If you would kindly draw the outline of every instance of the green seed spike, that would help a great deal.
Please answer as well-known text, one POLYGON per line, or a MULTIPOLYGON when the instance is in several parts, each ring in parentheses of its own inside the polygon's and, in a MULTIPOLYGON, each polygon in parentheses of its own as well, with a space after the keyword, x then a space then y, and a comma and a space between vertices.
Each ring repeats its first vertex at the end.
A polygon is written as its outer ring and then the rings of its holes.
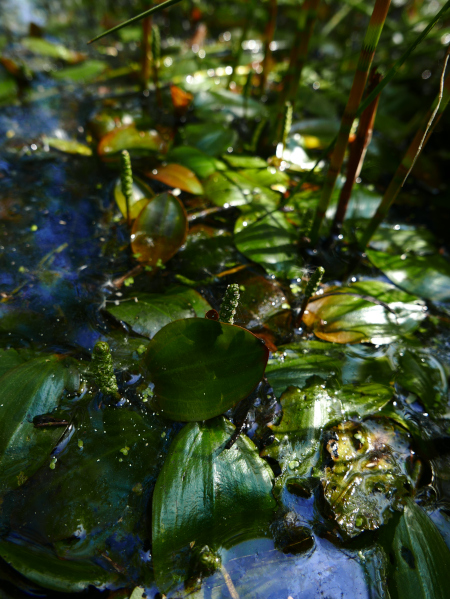
POLYGON ((234 323, 234 317, 239 300, 240 295, 239 288, 239 284, 230 284, 228 286, 223 299, 220 311, 219 318, 221 322, 232 324, 234 323))
POLYGON ((285 108, 283 118, 283 127, 282 132, 283 130, 281 142, 284 149, 288 135, 291 129, 292 124, 293 108, 292 103, 288 101, 285 104, 285 108))
POLYGON ((316 293, 324 275, 325 271, 324 267, 318 267, 315 271, 311 276, 309 281, 306 286, 305 293, 302 303, 300 313, 297 320, 298 323, 301 323, 304 313, 311 297, 316 293))
POLYGON ((132 201, 132 195, 133 179, 131 163, 129 152, 126 150, 121 151, 121 189, 126 201, 127 219, 128 226, 130 223, 130 205, 132 201))
POLYGON ((109 346, 106 342, 99 341, 95 344, 92 355, 92 363, 91 367, 96 384, 101 392, 106 395, 118 395, 118 386, 113 367, 112 359, 109 346))
POLYGON ((372 15, 364 40, 357 66, 352 86, 342 120, 335 147, 330 159, 330 164, 323 188, 322 193, 316 212, 310 235, 312 245, 316 244, 318 240, 321 226, 333 192, 335 187, 336 181, 342 166, 349 139, 350 132, 359 106, 361 101, 370 68, 390 5, 390 0, 376 0, 372 15))
POLYGON ((152 25, 152 55, 154 63, 159 63, 161 54, 161 39, 159 27, 156 25, 152 25))

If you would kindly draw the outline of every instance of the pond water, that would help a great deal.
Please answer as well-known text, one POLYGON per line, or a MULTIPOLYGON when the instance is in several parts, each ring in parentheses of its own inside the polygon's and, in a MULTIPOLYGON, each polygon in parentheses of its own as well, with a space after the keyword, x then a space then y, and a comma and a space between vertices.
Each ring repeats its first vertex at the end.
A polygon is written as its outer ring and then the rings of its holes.
MULTIPOLYGON (((342 235, 311 248, 304 241, 316 207, 325 169, 302 181, 305 164, 313 164, 338 129, 342 99, 352 83, 348 66, 337 93, 318 92, 317 106, 295 113, 284 153, 269 140, 279 82, 276 70, 262 99, 248 69, 250 62, 256 79, 263 54, 254 39, 261 15, 243 40, 242 73, 228 90, 226 67, 248 6, 216 13, 203 5, 155 18, 163 34, 159 78, 161 104, 153 84, 140 85, 141 32, 135 25, 87 50, 81 43, 113 23, 144 9, 137 2, 111 10, 101 1, 92 13, 87 3, 22 1, 2 3, 6 18, 0 37, 3 58, 0 85, 0 408, 9 410, 0 427, 0 593, 2 597, 152 597, 314 599, 444 597, 450 557, 450 437, 448 404, 450 267, 448 261, 448 180, 445 169, 448 117, 444 115, 415 178, 362 256, 354 244, 379 202, 414 128, 396 115, 392 92, 380 104, 380 125, 352 198, 342 235), (234 321, 262 338, 271 352, 263 382, 256 376, 249 399, 206 422, 172 418, 159 398, 167 391, 144 356, 163 354, 157 335, 171 322, 196 317, 220 306, 228 284, 239 284, 240 298, 234 321), (159 260, 144 260, 118 198, 119 150, 130 149, 134 180, 145 190, 132 201, 156 195, 172 218, 167 228, 137 219, 159 260), (118 393, 103 393, 90 356, 98 340, 109 343, 118 393), (299 316, 307 282, 318 265, 326 268, 322 284, 300 321, 299 316), (230 422, 244 430, 232 449, 224 449, 230 422), (189 223, 189 234, 178 243, 173 238, 189 223), (253 135, 262 122, 260 140, 253 135), (401 142, 392 141, 402 128, 401 142)), ((236 388, 242 385, 238 364, 246 359, 229 343, 230 366, 210 367, 195 363, 197 346, 180 359, 181 332, 168 369, 190 387, 189 373, 180 374, 183 360, 204 372, 205 393, 226 368, 236 388)), ((334 47, 316 46, 301 100, 324 88, 335 66, 334 49, 343 61, 355 52, 338 36, 334 47)), ((417 87, 416 72, 429 62, 425 49, 398 90, 404 95, 417 87)), ((427 108, 437 88, 438 74, 405 112, 427 108)), ((282 64, 290 38, 281 30, 273 47, 274 63, 282 64)), ((333 217, 338 197, 334 194, 327 218, 333 217)), ((323 13, 320 32, 331 15, 323 13)), ((258 349, 252 336, 248 352, 258 349)))

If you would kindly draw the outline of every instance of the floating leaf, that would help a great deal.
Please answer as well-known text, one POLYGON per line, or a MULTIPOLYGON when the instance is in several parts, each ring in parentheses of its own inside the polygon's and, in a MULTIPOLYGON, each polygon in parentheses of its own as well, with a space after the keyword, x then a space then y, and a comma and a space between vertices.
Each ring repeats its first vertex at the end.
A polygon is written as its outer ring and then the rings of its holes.
MULTIPOLYGON (((205 194, 216 206, 242 206, 256 202, 267 209, 275 209, 279 200, 280 195, 271 189, 262 182, 258 182, 251 177, 247 176, 243 171, 229 171, 216 172, 208 178, 204 185, 205 189, 205 194)), ((269 177, 268 186, 272 176, 266 168, 269 177)), ((256 170, 251 173, 262 173, 263 171, 256 170)))
POLYGON ((314 375, 319 376, 325 381, 336 381, 340 384, 377 382, 386 385, 393 383, 395 371, 391 363, 391 359, 387 353, 388 347, 384 346, 377 348, 366 345, 345 346, 338 344, 332 344, 319 341, 307 341, 280 347, 278 352, 274 353, 269 361, 266 372, 269 383, 273 388, 275 394, 278 398, 289 386, 303 387, 308 379, 314 375))
POLYGON ((398 337, 414 331, 425 316, 424 303, 414 296, 399 290, 389 284, 378 281, 363 281, 348 286, 338 287, 329 287, 323 290, 325 297, 315 296, 310 302, 303 318, 306 325, 312 328, 316 336, 322 339, 339 343, 354 343, 371 342, 375 344, 390 343, 398 337))
POLYGON ((150 178, 155 179, 173 188, 178 188, 189 193, 197 195, 203 194, 203 188, 200 182, 192 171, 184 166, 177 164, 170 163, 159 167, 153 171, 145 173, 150 178))
POLYGON ((79 384, 79 374, 71 361, 64 362, 61 357, 49 355, 28 361, 6 372, 0 379, 0 474, 1 487, 20 485, 47 460, 62 431, 37 429, 33 425, 33 418, 51 411, 56 407, 65 388, 71 391, 76 390, 79 384))
POLYGON ((246 540, 267 535, 267 521, 273 513, 275 502, 272 495, 272 472, 265 462, 259 458, 257 449, 247 437, 241 435, 231 449, 224 449, 235 428, 223 418, 217 418, 211 421, 187 424, 180 432, 171 446, 168 457, 158 478, 153 497, 152 514, 152 543, 156 582, 160 591, 165 593, 184 582, 188 577, 195 574, 195 551, 201 551, 206 544, 216 554, 246 540))
POLYGON ((173 105, 175 109, 185 109, 189 106, 193 99, 193 95, 190 93, 185 91, 179 87, 171 84, 170 88, 171 96, 173 105))
POLYGON ((235 227, 235 243, 237 248, 248 258, 264 267, 268 273, 285 278, 298 278, 302 276, 302 271, 301 267, 302 261, 297 251, 296 245, 298 238, 298 234, 294 226, 288 221, 283 213, 276 212, 266 216, 260 211, 255 211, 244 214, 237 219, 235 227))
POLYGON ((145 514, 149 495, 154 485, 173 433, 165 420, 126 408, 107 407, 101 410, 91 408, 89 413, 79 413, 79 425, 66 446, 57 456, 53 469, 45 468, 34 477, 32 493, 25 486, 8 499, 12 504, 12 524, 33 534, 48 544, 53 543, 61 559, 93 558, 106 553, 121 568, 128 568, 133 556, 137 558, 146 534, 145 528, 145 514))
POLYGON ((183 287, 176 287, 163 294, 138 293, 133 301, 126 300, 117 305, 110 306, 107 311, 116 318, 125 322, 130 326, 133 332, 151 338, 167 324, 175 320, 186 318, 203 317, 211 307, 207 301, 196 291, 183 287))
POLYGON ((259 156, 251 156, 232 154, 225 154, 223 158, 231 167, 245 169, 267 169, 267 162, 259 156))
POLYGON ((217 169, 215 159, 194 147, 186 146, 180 146, 170 150, 166 157, 168 161, 177 163, 182 165, 194 172, 199 177, 203 179, 214 173, 217 169))
POLYGON ((31 52, 38 55, 61 60, 70 63, 76 63, 86 59, 86 54, 71 50, 60 44, 56 44, 44 39, 36 37, 29 37, 21 39, 21 45, 31 52))
POLYGON ((164 415, 175 420, 188 421, 196 421, 205 420, 223 413, 249 394, 256 386, 262 378, 268 357, 268 351, 263 342, 248 331, 240 327, 211 320, 197 318, 178 320, 167 325, 156 334, 143 357, 143 367, 148 380, 155 384, 155 392, 164 415))
POLYGON ((423 256, 405 253, 401 255, 392 255, 367 248, 366 252, 370 261, 386 275, 392 282, 408 292, 436 302, 445 302, 450 300, 450 264, 444 257, 438 254, 423 256))
POLYGON ((137 150, 144 152, 164 152, 165 148, 165 143, 158 132, 154 130, 147 131, 139 130, 133 125, 115 129, 102 138, 98 146, 98 154, 102 157, 108 157, 125 149, 130 151, 137 150))
MULTIPOLYGON (((139 178, 133 175, 132 198, 129 207, 129 215, 130 219, 134 220, 146 205, 155 195, 150 186, 139 178)), ((123 195, 122 190, 121 178, 119 177, 116 181, 114 188, 114 199, 122 214, 126 218, 127 216, 127 209, 125 196, 123 195)))
POLYGON ((151 266, 167 262, 178 250, 182 246, 186 239, 188 228, 187 216, 183 205, 178 198, 169 193, 164 193, 157 196, 146 205, 134 222, 132 230, 132 249, 135 256, 139 261, 151 266))
POLYGON ((191 124, 184 127, 183 132, 186 144, 194 146, 199 150, 211 156, 218 156, 227 151, 229 147, 234 147, 237 141, 237 133, 229 127, 214 123, 207 123, 203 124, 191 124))
POLYGON ((367 420, 363 423, 345 422, 331 431, 331 437, 327 445, 327 449, 334 463, 332 467, 326 467, 322 481, 325 497, 342 531, 349 537, 355 536, 364 530, 373 530, 379 528, 392 513, 392 509, 402 510, 401 500, 414 487, 406 465, 411 455, 409 435, 392 424, 381 420, 367 420))
POLYGON ((62 593, 70 592, 74 593, 84 591, 91 585, 101 587, 108 583, 114 583, 118 577, 117 573, 106 570, 89 560, 61 560, 49 549, 28 543, 25 545, 15 541, 0 540, 0 556, 11 566, 21 574, 34 583, 48 589, 62 593))
POLYGON ((312 384, 303 390, 291 386, 281 397, 281 403, 283 410, 283 418, 279 425, 271 427, 275 435, 274 443, 265 449, 263 455, 277 459, 282 469, 282 477, 277 482, 277 489, 287 482, 308 487, 313 468, 317 463, 320 455, 322 432, 328 427, 350 417, 364 417, 377 411, 389 402, 393 394, 393 389, 376 383, 370 383, 357 386, 347 385, 341 388, 327 388, 323 385, 315 383, 313 378, 312 384))
POLYGON ((393 597, 397 599, 446 599, 448 595, 448 568, 450 561, 450 552, 434 523, 422 508, 415 504, 413 499, 408 498, 392 538, 392 531, 386 529, 382 537, 382 544, 390 559, 386 560, 388 567, 388 585, 393 597))
POLYGON ((92 149, 88 146, 75 140, 69 140, 57 138, 51 138, 44 136, 42 139, 43 143, 47 145, 52 148, 64 153, 79 155, 84 156, 92 156, 92 149))
POLYGON ((437 414, 446 410, 448 401, 448 390, 447 375, 441 363, 426 351, 418 351, 406 350, 401 352, 398 361, 399 368, 397 372, 396 381, 407 390, 417 395, 421 400, 428 413, 437 414))

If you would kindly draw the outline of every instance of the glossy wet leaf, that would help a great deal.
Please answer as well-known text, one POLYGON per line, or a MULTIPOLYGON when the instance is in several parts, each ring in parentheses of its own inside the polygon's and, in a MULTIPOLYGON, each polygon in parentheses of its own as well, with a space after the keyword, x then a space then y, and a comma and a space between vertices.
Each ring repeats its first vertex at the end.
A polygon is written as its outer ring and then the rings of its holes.
POLYGON ((205 194, 216 206, 242 206, 256 202, 262 205, 268 209, 274 209, 279 201, 280 195, 270 188, 271 182, 276 178, 266 169, 268 176, 267 184, 256 175, 255 179, 253 175, 263 172, 263 171, 253 169, 250 177, 247 172, 228 170, 214 173, 204 182, 205 194))
POLYGON ((290 386, 296 386, 302 388, 310 377, 314 375, 319 376, 325 381, 336 381, 342 384, 350 384, 375 382, 385 385, 393 384, 395 371, 392 365, 387 346, 376 348, 366 345, 346 346, 311 340, 279 347, 279 351, 272 355, 267 365, 266 374, 269 382, 278 398, 290 386))
POLYGON ((203 317, 211 307, 207 301, 195 290, 184 287, 176 287, 162 294, 137 293, 131 301, 127 300, 108 308, 108 312, 118 319, 126 322, 134 333, 151 338, 161 329, 170 322, 185 318, 203 317))
POLYGON ((424 510, 416 504, 413 499, 407 499, 403 513, 399 520, 392 539, 391 531, 386 530, 386 534, 382 537, 382 543, 388 556, 388 576, 389 589, 395 599, 408 599, 412 597, 419 599, 446 599, 448 595, 448 568, 450 561, 450 552, 436 526, 424 510))
POLYGON ((203 193, 203 188, 193 171, 179 164, 170 163, 165 165, 157 167, 158 168, 146 173, 149 178, 155 179, 173 188, 178 188, 191 194, 200 195, 203 193))
POLYGON ((276 481, 278 490, 287 482, 308 487, 310 478, 314 476, 312 470, 318 462, 322 441, 323 430, 349 417, 362 418, 376 412, 389 402, 393 395, 393 389, 376 383, 370 383, 359 385, 346 385, 340 388, 334 388, 313 382, 303 390, 291 386, 281 397, 283 416, 280 424, 271 427, 275 437, 274 442, 265 449, 263 455, 277 459, 282 469, 282 478, 276 481))
MULTIPOLYGON (((149 185, 136 176, 133 176, 132 197, 129 207, 129 215, 130 219, 134 220, 146 205, 149 200, 153 198, 155 194, 149 185)), ((114 198, 123 216, 127 219, 127 212, 126 199, 122 192, 121 181, 120 176, 116 181, 114 188, 114 198)))
POLYGON ((439 254, 420 256, 409 253, 398 255, 391 255, 383 252, 367 249, 366 253, 370 261, 378 268, 395 284, 409 293, 437 302, 446 302, 450 300, 450 265, 447 259, 439 254))
POLYGON ((146 205, 135 220, 132 230, 132 247, 133 253, 138 261, 150 266, 155 266, 160 262, 164 263, 172 257, 185 242, 188 229, 187 215, 183 205, 177 197, 168 193, 164 193, 157 196, 146 205))
POLYGON ((215 159, 194 147, 188 146, 179 146, 170 150, 167 156, 167 160, 177 163, 184 166, 189 169, 202 179, 206 178, 216 171, 216 161, 215 159))
POLYGON ((163 151, 165 147, 165 143, 159 133, 155 130, 139 130, 133 125, 115 129, 102 138, 98 146, 97 150, 100 157, 108 157, 117 153, 125 149, 131 151, 140 151, 146 153, 150 152, 153 153, 163 151))
POLYGON ((71 140, 56 138, 52 138, 44 136, 42 139, 43 143, 49 146, 50 148, 55 149, 61 152, 71 154, 83 156, 92 156, 92 149, 88 146, 75 140, 71 140))
POLYGON ((138 556, 145 536, 145 516, 148 498, 164 460, 164 456, 173 432, 166 422, 150 413, 142 413, 125 407, 119 408, 108 406, 99 410, 92 407, 87 411, 78 413, 78 425, 68 444, 58 455, 53 469, 46 467, 35 476, 32 493, 19 490, 10 499, 13 505, 12 521, 16 527, 31 531, 46 543, 54 543, 60 559, 95 558, 105 552, 124 569, 128 566, 127 561, 138 556))
POLYGON ((0 556, 17 571, 31 581, 45 588, 62 593, 74 593, 84 591, 91 585, 101 587, 108 583, 112 583, 119 577, 115 571, 107 571, 92 561, 88 560, 62 560, 48 548, 29 543, 25 544, 17 541, 0 540, 0 556))
POLYGON ((392 514, 393 509, 402 510, 402 497, 411 493, 414 486, 407 467, 407 460, 411 456, 409 435, 389 422, 381 420, 367 420, 363 423, 344 422, 332 431, 331 438, 326 445, 334 466, 325 468, 322 480, 325 498, 336 520, 344 534, 349 537, 355 536, 364 530, 373 530, 379 528, 392 514))
POLYGON ((375 344, 390 343, 398 337, 413 332, 426 315, 423 309, 424 303, 414 296, 404 292, 386 283, 378 281, 361 281, 348 286, 336 287, 328 287, 323 290, 326 297, 315 296, 309 303, 303 319, 306 325, 312 329, 316 336, 323 340, 341 343, 354 343, 371 342, 375 344))
POLYGON ((237 134, 232 128, 214 123, 191 124, 184 127, 183 132, 184 139, 187 145, 195 146, 199 150, 210 156, 219 156, 235 145, 237 140, 237 134))
POLYGON ((241 436, 231 449, 224 449, 235 427, 221 416, 209 422, 189 423, 183 428, 172 443, 168 457, 158 478, 153 496, 152 515, 152 547, 156 581, 160 591, 166 593, 196 573, 192 563, 194 552, 207 545, 220 555, 221 551, 246 540, 267 535, 267 522, 273 513, 275 502, 272 495, 272 483, 273 475, 269 467, 258 455, 257 449, 247 437, 241 436))
POLYGON ((422 227, 390 226, 382 224, 375 233, 370 242, 370 249, 394 255, 398 255, 410 252, 420 255, 432 254, 436 252, 436 241, 432 233, 428 230, 422 227))
POLYGON ((402 387, 418 396, 428 413, 438 414, 446 411, 448 400, 448 391, 447 374, 442 364, 434 357, 425 351, 418 351, 406 350, 401 352, 398 361, 398 368, 396 380, 402 387))
POLYGON ((33 424, 33 417, 51 412, 56 407, 65 389, 72 391, 76 390, 79 384, 79 374, 73 362, 61 360, 61 356, 48 355, 27 361, 6 372, 0 379, 0 408, 1 412, 0 425, 0 483, 2 490, 20 485, 46 461, 64 429, 36 429, 33 424))
POLYGON ((262 378, 268 357, 268 351, 263 342, 248 331, 240 327, 211 320, 196 318, 179 320, 168 324, 155 335, 143 357, 142 365, 147 379, 155 384, 154 390, 163 414, 175 420, 188 421, 196 421, 205 420, 223 413, 249 394, 256 386, 262 378))
POLYGON ((294 226, 288 221, 283 213, 277 212, 264 217, 263 212, 255 211, 242 215, 236 222, 234 231, 236 246, 246 257, 262 266, 270 274, 284 278, 297 278, 302 276, 302 260, 297 251, 298 234, 294 226))

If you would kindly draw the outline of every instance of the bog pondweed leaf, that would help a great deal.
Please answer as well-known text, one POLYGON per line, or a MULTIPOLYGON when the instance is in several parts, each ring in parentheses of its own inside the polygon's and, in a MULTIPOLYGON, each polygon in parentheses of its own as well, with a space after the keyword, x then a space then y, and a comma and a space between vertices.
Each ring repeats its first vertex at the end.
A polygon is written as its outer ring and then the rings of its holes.
POLYGON ((273 474, 268 465, 259 457, 256 447, 247 437, 241 435, 231 449, 224 448, 234 432, 234 426, 222 417, 205 422, 189 423, 180 431, 170 447, 169 453, 156 483, 152 505, 152 554, 157 585, 160 591, 166 593, 190 577, 198 577, 199 569, 195 563, 195 555, 206 545, 218 553, 244 541, 268 535, 268 522, 272 515, 276 504, 272 495, 273 474))
POLYGON ((151 338, 161 329, 170 322, 185 318, 203 317, 211 307, 207 301, 195 290, 184 287, 175 287, 162 294, 137 293, 131 298, 127 298, 117 305, 108 306, 108 312, 118 319, 128 324, 135 333, 151 338))
POLYGON ((94 59, 90 59, 80 64, 69 66, 51 73, 54 79, 66 81, 64 80, 81 83, 87 83, 95 80, 106 71, 108 67, 108 63, 104 61, 94 59))
POLYGON ((28 37, 23 39, 19 42, 22 46, 34 54, 64 61, 68 63, 76 63, 85 60, 87 55, 86 54, 71 50, 60 44, 57 44, 45 39, 37 37, 28 37))
POLYGON ((170 150, 167 155, 167 160, 184 166, 196 174, 200 179, 204 179, 213 174, 217 170, 216 159, 196 148, 191 146, 179 146, 170 150))
POLYGON ((99 156, 106 159, 119 152, 125 149, 131 152, 138 151, 145 153, 149 153, 163 152, 166 148, 165 143, 160 134, 155 130, 138 130, 135 125, 128 126, 117 128, 113 130, 101 139, 97 149, 99 156))
POLYGON ((387 573, 388 587, 392 597, 399 599, 446 599, 448 595, 448 569, 450 561, 450 552, 436 526, 424 510, 415 503, 413 499, 407 498, 403 513, 394 529, 387 527, 383 529, 380 540, 386 554, 387 573))
POLYGON ((237 141, 237 134, 231 127, 210 122, 208 123, 190 124, 184 127, 181 132, 184 137, 186 144, 194 147, 208 155, 216 157, 221 155, 227 151, 229 147, 234 147, 237 141))
POLYGON ((51 411, 56 408, 65 389, 75 391, 79 384, 79 374, 74 361, 69 359, 63 360, 62 356, 46 355, 22 363, 4 373, 0 380, 0 490, 6 490, 10 487, 19 486, 49 458, 51 452, 64 430, 35 428, 33 424, 33 418, 51 411))
POLYGON ((146 173, 149 178, 157 180, 173 188, 178 188, 182 190, 195 195, 199 195, 203 194, 203 187, 193 171, 186 167, 179 164, 169 163, 162 166, 159 166, 151 172, 146 173))
POLYGON ((48 145, 50 148, 55 149, 61 152, 71 154, 83 156, 92 156, 92 149, 88 146, 75 140, 71 140, 56 138, 52 138, 45 136, 43 136, 42 140, 44 144, 48 145))
POLYGON ((245 213, 235 222, 234 237, 236 246, 246 257, 262 266, 269 274, 283 278, 298 278, 302 276, 302 261, 297 250, 298 232, 283 212, 274 212, 264 217, 264 210, 257 209, 245 213))
POLYGON ((188 225, 187 215, 184 206, 177 197, 169 193, 163 193, 153 198, 141 211, 133 224, 131 242, 133 252, 138 261, 149 266, 153 267, 166 262, 176 253, 186 240, 188 225))
POLYGON ((243 206, 249 204, 258 204, 272 210, 276 208, 280 197, 279 193, 271 189, 271 185, 280 185, 284 186, 286 183, 283 174, 273 169, 276 173, 272 174, 272 169, 264 168, 266 169, 248 169, 239 171, 229 170, 224 170, 218 171, 211 175, 204 183, 205 194, 216 206, 243 206))
POLYGON ((394 380, 395 370, 392 365, 390 357, 387 352, 388 348, 384 346, 377 348, 366 345, 351 345, 347 346, 312 340, 279 347, 278 351, 272 354, 267 366, 266 373, 269 382, 278 398, 290 386, 303 387, 308 379, 314 375, 319 376, 325 381, 335 381, 340 384, 361 384, 375 381, 384 385, 390 385, 394 380))
POLYGON ((103 554, 109 555, 119 568, 126 570, 133 559, 137 559, 146 535, 145 516, 149 496, 155 483, 173 432, 167 421, 132 409, 108 407, 99 410, 91 406, 88 412, 78 414, 78 425, 65 448, 59 453, 53 469, 45 467, 34 477, 32 493, 27 486, 16 491, 9 499, 8 509, 12 512, 11 519, 15 528, 27 531, 47 544, 53 544, 60 559, 96 558, 103 554))
MULTIPOLYGON (((136 218, 149 201, 151 199, 155 196, 155 194, 149 185, 133 174, 133 182, 132 187, 131 200, 129 203, 129 217, 132 221, 136 218)), ((122 214, 127 219, 127 208, 125 196, 122 191, 121 181, 120 176, 116 181, 114 188, 114 199, 122 214)))
POLYGON ((370 383, 359 385, 346 385, 340 388, 327 387, 314 381, 303 390, 292 386, 280 397, 283 410, 283 417, 279 425, 271 427, 275 435, 274 442, 265 449, 263 455, 276 459, 282 468, 282 474, 276 481, 277 490, 281 490, 285 483, 307 487, 311 485, 312 470, 318 463, 322 441, 322 434, 325 429, 345 419, 352 417, 362 418, 376 412, 389 402, 393 394, 393 388, 375 383, 370 383))
POLYGON ((0 544, 0 556, 15 570, 37 585, 61 593, 78 593, 85 590, 90 586, 102 587, 106 584, 112 584, 117 580, 118 574, 112 570, 108 571, 90 560, 84 559, 71 560, 67 559, 61 560, 50 548, 15 539, 7 540, 1 539, 0 544))
POLYGON ((208 419, 223 413, 249 394, 256 386, 263 376, 269 353, 263 341, 241 327, 201 318, 192 318, 174 321, 161 329, 152 339, 142 359, 142 365, 145 377, 155 385, 154 389, 163 415, 175 420, 188 421, 199 421, 208 419))
POLYGON ((312 298, 305 312, 303 319, 307 326, 311 327, 316 336, 323 340, 341 343, 354 343, 371 342, 375 344, 390 343, 400 336, 413 332, 425 316, 424 303, 416 297, 398 289, 390 284, 374 280, 368 280, 355 283, 348 286, 323 288, 324 296, 318 295, 312 298))

